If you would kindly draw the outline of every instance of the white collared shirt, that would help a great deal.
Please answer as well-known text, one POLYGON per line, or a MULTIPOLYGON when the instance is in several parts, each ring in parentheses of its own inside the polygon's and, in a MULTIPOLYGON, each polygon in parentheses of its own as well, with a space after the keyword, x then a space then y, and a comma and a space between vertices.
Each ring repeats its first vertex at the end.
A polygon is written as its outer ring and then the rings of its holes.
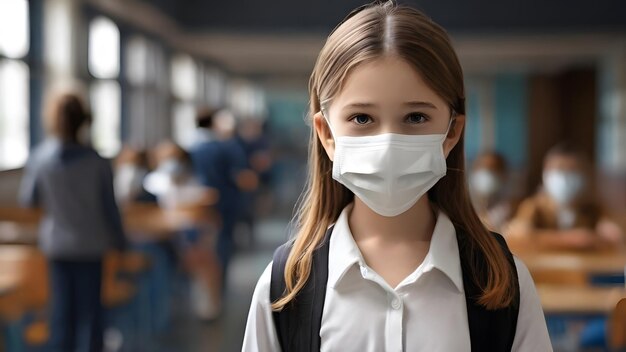
MULTIPOLYGON (((471 348, 466 304, 458 246, 455 229, 447 215, 440 211, 431 241, 429 251, 421 265, 395 288, 390 287, 377 273, 367 266, 352 236, 348 223, 348 217, 351 206, 347 206, 337 220, 330 241, 328 282, 320 333, 321 339, 321 351, 362 352, 398 351, 451 352, 469 352, 471 348)), ((520 288, 520 306, 516 333, 512 351, 527 352, 537 352, 552 351, 544 317, 538 296, 528 269, 519 259, 515 258, 520 288)), ((270 301, 271 262, 260 278, 254 293, 248 318, 242 351, 247 352, 259 351, 266 352, 281 351, 274 327, 270 301)))

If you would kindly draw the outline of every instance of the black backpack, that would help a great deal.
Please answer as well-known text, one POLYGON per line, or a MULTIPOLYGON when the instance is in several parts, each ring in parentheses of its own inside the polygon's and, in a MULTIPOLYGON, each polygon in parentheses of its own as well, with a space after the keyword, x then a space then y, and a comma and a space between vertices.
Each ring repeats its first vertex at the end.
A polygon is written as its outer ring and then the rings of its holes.
MULTIPOLYGON (((511 351, 516 331, 520 297, 517 273, 513 257, 503 237, 497 233, 492 233, 504 251, 515 274, 515 295, 512 306, 490 311, 476 302, 482 292, 472 278, 475 273, 480 280, 486 280, 486 262, 480 251, 474 251, 473 255, 468 255, 466 236, 460 236, 457 228, 457 237, 461 259, 463 281, 465 290, 471 346, 471 351, 486 352, 504 352, 511 351)), ((293 301, 288 304, 282 311, 273 313, 275 329, 283 352, 314 352, 320 350, 321 339, 319 334, 327 286, 329 241, 333 226, 327 231, 321 246, 314 252, 310 277, 304 287, 293 301)), ((270 290, 270 302, 274 302, 282 296, 285 291, 284 269, 293 242, 287 242, 274 251, 270 290)))

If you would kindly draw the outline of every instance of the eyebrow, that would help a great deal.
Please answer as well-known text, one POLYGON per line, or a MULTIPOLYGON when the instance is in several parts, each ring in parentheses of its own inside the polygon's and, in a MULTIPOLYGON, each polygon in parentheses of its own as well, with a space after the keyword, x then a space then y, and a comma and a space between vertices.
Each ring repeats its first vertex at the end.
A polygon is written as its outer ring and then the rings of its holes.
MULTIPOLYGON (((426 108, 437 109, 437 108, 433 103, 421 101, 411 101, 409 102, 405 102, 404 105, 416 108, 426 108)), ((377 104, 369 103, 362 103, 356 102, 358 103, 352 103, 348 104, 343 108, 364 108, 375 107, 376 105, 377 104)))

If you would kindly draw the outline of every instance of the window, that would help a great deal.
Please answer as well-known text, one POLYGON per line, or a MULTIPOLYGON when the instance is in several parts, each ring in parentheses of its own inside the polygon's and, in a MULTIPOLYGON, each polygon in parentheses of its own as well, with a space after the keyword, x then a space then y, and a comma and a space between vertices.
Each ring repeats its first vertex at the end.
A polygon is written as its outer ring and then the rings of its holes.
POLYGON ((28 157, 29 143, 29 112, 28 91, 29 71, 28 67, 24 62, 17 60, 1 60, 0 65, 0 107, 0 169, 9 169, 22 167, 25 163, 28 157))
POLYGON ((92 134, 92 140, 94 148, 105 157, 112 157, 118 153, 121 147, 121 90, 119 82, 120 64, 120 33, 115 23, 105 17, 99 17, 91 21, 89 28, 88 65, 89 71, 96 79, 92 81, 90 89, 90 98, 93 115, 92 134))
POLYGON ((91 21, 89 32, 89 56, 88 65, 90 73, 96 78, 105 79, 114 79, 119 76, 120 62, 119 58, 120 54, 120 34, 116 25, 111 20, 101 17, 91 21))
POLYGON ((174 119, 173 124, 173 138, 180 146, 186 149, 191 148, 195 140, 196 135, 195 132, 195 122, 196 110, 194 105, 192 104, 182 102, 174 103, 173 110, 173 115, 174 119))
POLYGON ((197 67, 193 59, 186 55, 179 55, 172 58, 171 69, 171 90, 175 97, 183 100, 190 101, 195 99, 196 97, 198 82, 197 77, 199 77, 197 67))
POLYGON ((28 2, 24 0, 1 0, 0 5, 0 93, 0 144, 0 170, 23 167, 28 157, 29 141, 29 68, 25 61, 29 46, 29 23, 28 2))
POLYGON ((29 39, 28 2, 25 0, 2 0, 0 3, 0 54, 12 59, 22 58, 27 54, 29 46, 29 39))
POLYGON ((263 116, 265 113, 266 108, 265 103, 265 97, 263 91, 257 87, 245 81, 239 80, 235 80, 230 84, 229 91, 229 105, 238 118, 257 118, 263 116))
POLYGON ((128 127, 127 142, 135 146, 150 148, 165 138, 169 137, 171 132, 169 104, 169 92, 168 69, 163 48, 157 43, 142 36, 134 36, 125 42, 125 58, 126 68, 125 72, 128 84, 129 110, 130 123, 128 127))
POLYGON ((171 62, 171 90, 176 101, 173 106, 172 113, 173 140, 184 148, 188 148, 192 146, 194 142, 196 105, 198 98, 198 91, 201 81, 201 77, 198 66, 191 57, 184 55, 176 55, 171 62))
POLYGON ((105 157, 113 157, 118 153, 121 148, 121 132, 120 128, 121 114, 120 108, 121 104, 121 90, 118 82, 113 80, 98 80, 92 84, 90 94, 91 107, 94 114, 91 134, 93 146, 105 157))
POLYGON ((208 105, 214 107, 219 107, 224 105, 225 95, 225 78, 223 74, 216 69, 212 68, 205 68, 203 76, 204 80, 202 86, 202 90, 200 94, 200 98, 208 105))

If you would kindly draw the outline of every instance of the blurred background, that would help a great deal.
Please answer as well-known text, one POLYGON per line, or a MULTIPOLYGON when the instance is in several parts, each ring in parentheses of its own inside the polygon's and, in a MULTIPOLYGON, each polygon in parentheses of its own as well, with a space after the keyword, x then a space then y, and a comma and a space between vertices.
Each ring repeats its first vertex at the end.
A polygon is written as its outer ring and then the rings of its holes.
MULTIPOLYGON (((346 1, 52 0, 0 0, 0 351, 45 351, 45 345, 58 342, 53 321, 69 323, 71 319, 56 311, 89 285, 101 293, 104 347, 111 351, 240 351, 249 304, 256 281, 270 260, 273 249, 287 239, 293 210, 305 182, 307 144, 310 128, 306 122, 308 98, 307 83, 317 55, 330 31, 349 11, 367 1, 346 1), (118 249, 85 256, 76 240, 40 242, 74 223, 91 233, 101 220, 112 226, 118 249), (90 275, 62 265, 70 263, 96 263, 102 276, 98 284, 86 282, 90 275), (102 158, 78 147, 71 152, 51 143, 49 137, 92 146, 102 158), (88 187, 90 178, 113 188, 114 193, 88 187), (68 200, 83 192, 99 195, 75 204, 68 200), (58 283, 71 277, 79 283, 75 291, 58 283), (121 213, 121 225, 116 227, 115 213, 121 213)), ((626 201, 626 3, 617 0, 585 1, 401 0, 422 10, 449 31, 466 74, 467 119, 466 140, 467 173, 478 210, 490 227, 506 234, 515 254, 524 259, 537 283, 555 351, 604 350, 626 346, 626 310, 617 303, 624 297, 626 201)))

